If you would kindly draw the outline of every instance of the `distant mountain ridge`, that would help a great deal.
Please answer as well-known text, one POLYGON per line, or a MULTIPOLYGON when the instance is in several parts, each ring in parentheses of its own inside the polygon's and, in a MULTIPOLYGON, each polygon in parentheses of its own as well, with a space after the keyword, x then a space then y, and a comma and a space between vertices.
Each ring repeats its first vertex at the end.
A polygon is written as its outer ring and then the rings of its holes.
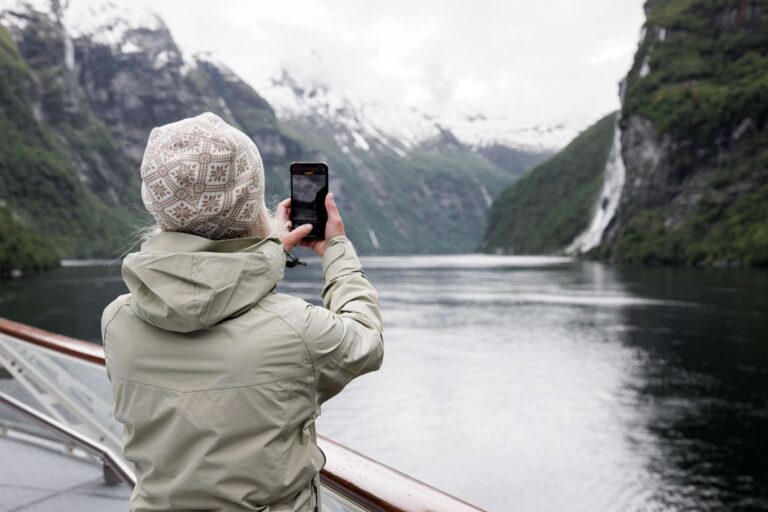
POLYGON ((280 118, 306 117, 311 114, 319 114, 328 119, 334 118, 355 128, 358 133, 375 139, 388 138, 408 147, 418 146, 448 131, 463 144, 472 148, 502 147, 525 153, 551 153, 569 140, 569 136, 575 133, 573 128, 560 124, 552 126, 515 126, 505 116, 490 117, 479 114, 449 117, 424 111, 412 106, 398 106, 396 102, 385 105, 348 96, 321 83, 297 79, 291 72, 284 69, 279 76, 268 78, 258 88, 271 104, 280 118))
POLYGON ((281 123, 314 153, 313 158, 326 160, 337 173, 331 181, 346 203, 351 219, 367 218, 365 227, 351 224, 356 243, 366 252, 411 253, 416 252, 469 252, 476 248, 482 234, 485 213, 498 192, 534 165, 550 156, 547 152, 496 146, 493 158, 487 154, 490 149, 468 146, 436 121, 417 112, 399 112, 353 101, 339 93, 317 84, 300 84, 287 72, 263 91, 276 107, 281 123), (392 212, 402 212, 395 219, 392 212))
MULTIPOLYGON (((22 161, 10 166, 5 153, 0 158, 1 180, 0 205, 14 221, 4 224, 8 231, 54 241, 56 257, 116 256, 136 238, 131 233, 151 220, 140 212, 138 169, 148 133, 154 127, 207 111, 216 112, 255 140, 265 163, 269 199, 287 195, 287 169, 291 161, 321 159, 331 163, 331 185, 347 218, 348 230, 362 253, 464 252, 472 250, 480 240, 485 214, 492 198, 529 167, 549 156, 546 151, 508 148, 505 159, 484 157, 484 149, 463 144, 448 130, 437 128, 434 137, 409 139, 404 130, 391 132, 373 123, 374 116, 349 104, 340 106, 342 111, 324 112, 312 105, 300 115, 278 116, 270 103, 224 64, 207 55, 186 55, 176 44, 160 17, 109 2, 85 2, 74 14, 57 1, 0 0, 0 26, 8 58, 22 71, 16 82, 0 81, 3 115, 25 120, 30 129, 48 133, 66 179, 73 182, 72 193, 80 194, 105 214, 95 215, 104 226, 97 231, 89 215, 76 215, 65 229, 54 221, 60 213, 49 198, 30 196, 22 201, 12 193, 23 179, 45 182, 45 170, 27 170, 22 161), (81 233, 93 232, 99 243, 77 240, 81 233), (16 105, 25 114, 20 117, 10 109, 16 105)), ((14 137, 12 145, 29 148, 31 138, 14 137)), ((6 266, 24 268, 24 257, 6 266)), ((300 100, 297 83, 289 92, 300 100)), ((344 98, 334 91, 325 91, 330 96, 344 98)))

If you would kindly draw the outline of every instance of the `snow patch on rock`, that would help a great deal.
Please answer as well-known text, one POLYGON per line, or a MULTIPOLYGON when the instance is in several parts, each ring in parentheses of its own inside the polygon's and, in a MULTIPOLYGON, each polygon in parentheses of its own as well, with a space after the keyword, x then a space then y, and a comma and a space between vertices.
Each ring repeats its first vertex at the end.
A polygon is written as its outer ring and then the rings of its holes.
POLYGON ((279 77, 270 79, 256 87, 275 110, 278 117, 285 119, 314 119, 320 123, 331 123, 337 136, 337 143, 344 146, 348 143, 361 150, 368 151, 375 146, 386 148, 403 157, 408 149, 416 146, 425 140, 439 135, 439 129, 434 120, 413 109, 398 108, 386 108, 376 103, 366 102, 349 97, 322 84, 310 82, 301 84, 291 75, 284 71, 279 77), (339 139, 343 133, 344 143, 339 139))
POLYGON ((71 37, 69 34, 65 34, 64 41, 65 55, 64 59, 66 68, 72 72, 75 68, 75 54, 74 45, 71 37))
POLYGON ((642 78, 646 76, 650 73, 650 60, 649 55, 645 55, 639 72, 639 76, 642 78))
POLYGON ((480 186, 480 190, 483 197, 488 207, 492 206, 493 200, 486 187, 483 183, 480 186))
POLYGON ((14 11, 21 12, 32 11, 44 14, 55 15, 53 2, 50 0, 0 0, 0 11, 14 11))
POLYGON ((63 14, 63 23, 72 37, 88 36, 95 42, 104 44, 113 47, 119 47, 124 42, 129 31, 139 29, 158 30, 165 27, 160 17, 139 1, 133 1, 129 3, 119 3, 111 1, 97 0, 76 0, 69 2, 63 14))

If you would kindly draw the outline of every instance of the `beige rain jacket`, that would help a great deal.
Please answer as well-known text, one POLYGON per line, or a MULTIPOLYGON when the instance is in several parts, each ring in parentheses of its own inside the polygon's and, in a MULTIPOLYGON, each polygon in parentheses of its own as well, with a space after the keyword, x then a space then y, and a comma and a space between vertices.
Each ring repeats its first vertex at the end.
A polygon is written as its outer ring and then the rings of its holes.
POLYGON ((280 240, 250 238, 215 241, 188 234, 164 232, 156 235, 125 259, 121 273, 131 293, 119 297, 104 310, 101 324, 108 371, 114 393, 116 419, 124 425, 124 453, 135 467, 138 482, 131 497, 131 511, 169 510, 244 511, 309 511, 317 506, 317 475, 326 459, 316 444, 314 424, 322 403, 337 394, 352 378, 379 368, 383 357, 382 325, 377 292, 365 276, 351 242, 344 235, 330 239, 322 260, 325 282, 322 308, 274 290, 284 273, 284 250, 280 240))

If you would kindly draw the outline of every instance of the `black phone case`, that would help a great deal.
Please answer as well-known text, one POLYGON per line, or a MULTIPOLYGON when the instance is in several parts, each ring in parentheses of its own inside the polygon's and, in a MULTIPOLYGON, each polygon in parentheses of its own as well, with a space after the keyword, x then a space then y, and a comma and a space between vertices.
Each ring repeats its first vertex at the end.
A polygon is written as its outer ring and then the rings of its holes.
MULTIPOLYGON (((328 192, 328 165, 322 162, 292 163, 290 168, 291 172, 291 203, 295 205, 294 198, 294 170, 311 168, 316 171, 322 171, 317 174, 324 176, 325 180, 324 186, 321 190, 322 193, 316 199, 318 207, 316 208, 316 212, 318 220, 309 222, 313 225, 312 232, 303 239, 316 240, 323 240, 325 237, 325 227, 327 220, 327 212, 325 206, 325 198, 328 192)), ((295 209, 291 208, 291 222, 294 229, 300 225, 308 222, 301 219, 296 219, 294 216, 295 209)))

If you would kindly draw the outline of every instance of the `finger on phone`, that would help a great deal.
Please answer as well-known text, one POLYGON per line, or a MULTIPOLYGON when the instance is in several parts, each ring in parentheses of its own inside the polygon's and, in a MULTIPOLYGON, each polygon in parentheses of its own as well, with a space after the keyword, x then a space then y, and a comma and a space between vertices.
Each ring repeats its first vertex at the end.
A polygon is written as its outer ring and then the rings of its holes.
POLYGON ((311 224, 305 224, 286 234, 284 238, 285 245, 295 246, 300 244, 303 238, 311 232, 312 226, 311 224))
POLYGON ((286 199, 278 204, 275 210, 275 217, 280 220, 282 220, 290 218, 290 207, 289 205, 290 199, 286 199))
POLYGON ((333 214, 338 215, 338 210, 333 197, 333 193, 329 193, 326 197, 325 204, 329 217, 333 214))

